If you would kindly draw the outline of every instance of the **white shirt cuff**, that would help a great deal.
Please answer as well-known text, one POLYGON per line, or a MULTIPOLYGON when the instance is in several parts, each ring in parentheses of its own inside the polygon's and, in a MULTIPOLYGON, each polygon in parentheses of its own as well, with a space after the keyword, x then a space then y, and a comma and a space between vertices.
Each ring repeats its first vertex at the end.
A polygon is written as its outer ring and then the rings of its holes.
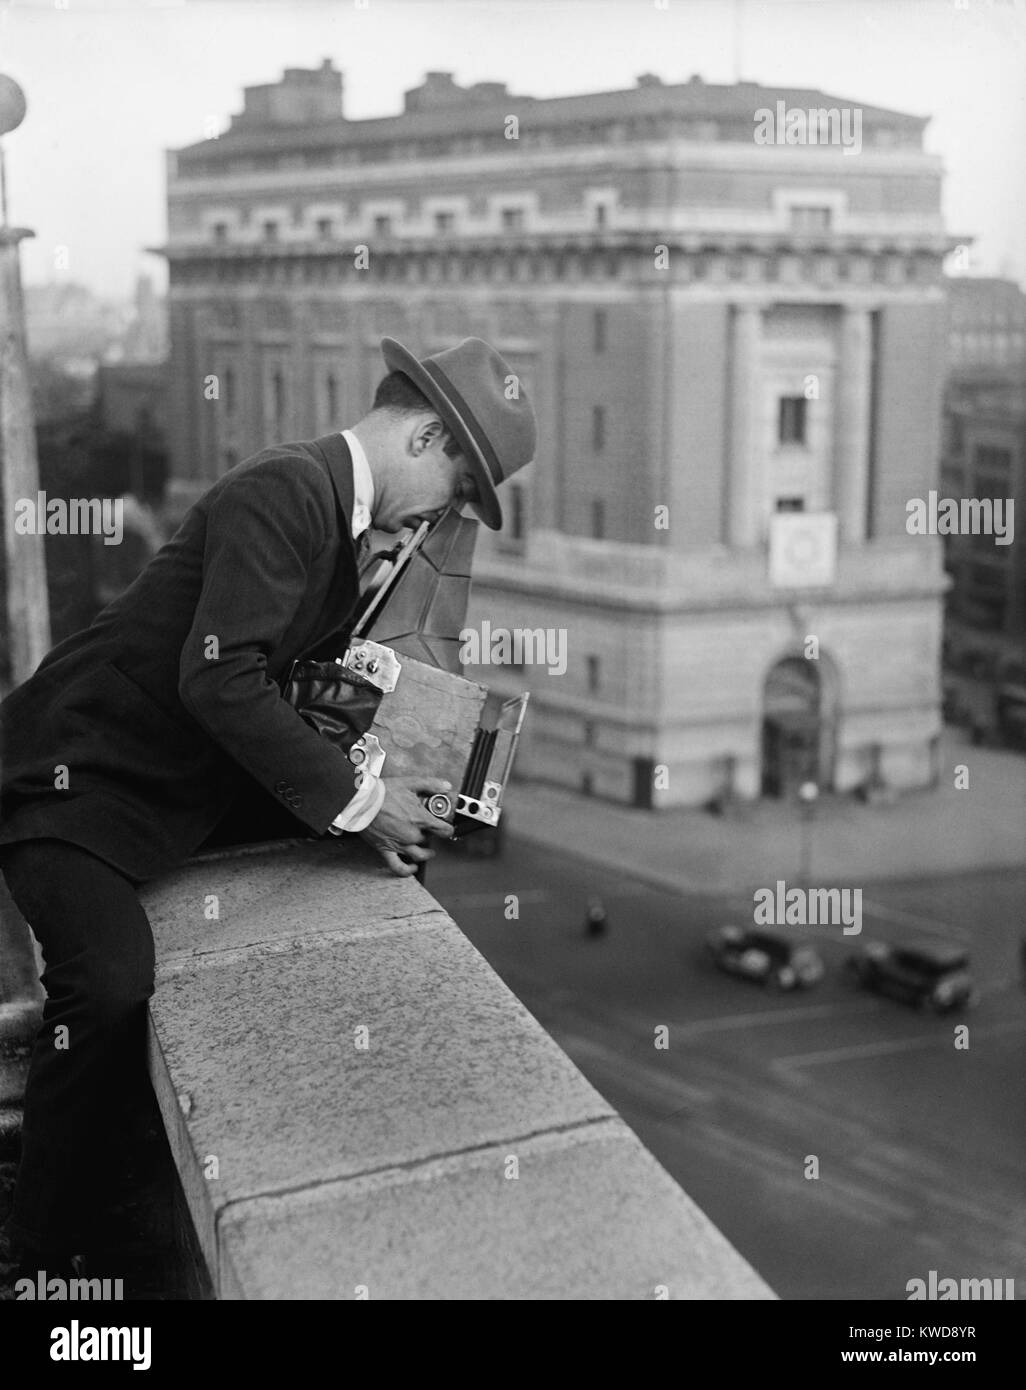
POLYGON ((335 818, 329 827, 330 832, 337 835, 344 832, 355 833, 364 829, 375 819, 380 810, 384 800, 386 790, 384 781, 368 772, 360 773, 358 789, 349 803, 335 818))

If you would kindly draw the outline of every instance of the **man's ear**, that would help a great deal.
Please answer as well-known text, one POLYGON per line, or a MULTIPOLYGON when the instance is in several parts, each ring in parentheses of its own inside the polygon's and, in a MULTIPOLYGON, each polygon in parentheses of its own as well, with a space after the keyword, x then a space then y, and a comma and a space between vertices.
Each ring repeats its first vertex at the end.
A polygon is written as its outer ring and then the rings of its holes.
POLYGON ((417 421, 413 428, 411 439, 411 451, 415 456, 419 456, 439 440, 446 432, 445 426, 437 416, 426 416, 417 421))

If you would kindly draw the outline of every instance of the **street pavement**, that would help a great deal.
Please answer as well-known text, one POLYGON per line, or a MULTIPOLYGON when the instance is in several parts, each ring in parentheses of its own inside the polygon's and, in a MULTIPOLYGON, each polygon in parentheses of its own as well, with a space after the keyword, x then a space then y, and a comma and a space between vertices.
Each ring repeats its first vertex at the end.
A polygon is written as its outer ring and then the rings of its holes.
MULTIPOLYGON (((1026 865, 1026 756, 973 745, 963 731, 948 727, 942 741, 942 778, 937 789, 904 794, 892 805, 866 805, 850 797, 823 796, 809 826, 811 880, 824 886, 853 886, 871 880, 963 872, 1026 865), (967 768, 968 787, 956 788, 956 768, 967 768)), ((611 865, 628 865, 634 878, 683 892, 723 892, 782 880, 796 882, 801 871, 803 826, 798 805, 765 799, 722 817, 692 808, 645 812, 533 782, 512 785, 504 802, 512 834, 541 846, 559 845, 567 853, 611 865)))
MULTIPOLYGON (((826 963, 827 977, 809 992, 780 993, 721 974, 703 952, 705 933, 724 922, 752 923, 753 901, 747 885, 791 872, 761 842, 760 818, 742 828, 739 845, 732 822, 712 821, 721 854, 709 859, 708 835, 683 833, 696 819, 684 814, 673 866, 673 834, 624 836, 620 826, 632 814, 592 803, 580 814, 554 820, 556 798, 547 793, 540 815, 526 814, 529 786, 517 796, 521 810, 501 860, 470 859, 442 852, 429 865, 426 884, 511 987, 665 1166, 781 1297, 797 1299, 905 1299, 907 1281, 929 1276, 1016 1278, 1020 1296, 1026 1296, 1026 1186, 1022 1173, 1026 1118, 1022 1079, 1026 1008, 1017 959, 1026 871, 1019 868, 937 873, 938 848, 915 838, 928 862, 895 879, 903 861, 882 831, 849 846, 857 863, 884 871, 863 883, 843 862, 845 810, 816 845, 836 884, 863 886, 863 932, 845 938, 838 927, 802 928, 826 963), (925 935, 968 943, 981 1001, 968 1015, 937 1016, 857 990, 842 967, 846 958, 870 938, 898 941, 925 935), (608 931, 595 939, 584 933, 588 898, 597 892, 608 911, 608 931), (955 1028, 967 1022, 969 1049, 955 1048, 955 1028), (696 891, 695 880, 710 863, 712 887, 696 891), (669 1046, 655 1046, 662 1026, 669 1046)), ((1006 769, 1005 794, 1011 798, 1017 772, 1006 769)), ((814 870, 813 883, 832 881, 814 870)))

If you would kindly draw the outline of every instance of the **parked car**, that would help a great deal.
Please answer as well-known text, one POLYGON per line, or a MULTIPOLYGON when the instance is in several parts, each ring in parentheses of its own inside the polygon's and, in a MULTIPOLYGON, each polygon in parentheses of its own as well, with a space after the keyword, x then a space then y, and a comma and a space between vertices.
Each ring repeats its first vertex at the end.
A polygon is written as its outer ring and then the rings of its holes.
POLYGON ((783 933, 760 928, 746 929, 731 925, 725 925, 710 933, 706 939, 706 946, 717 966, 726 972, 764 983, 772 983, 783 990, 812 986, 823 977, 824 967, 821 958, 813 948, 783 933))
POLYGON ((906 944, 894 945, 882 942, 865 942, 859 954, 848 959, 847 966, 860 986, 916 1006, 942 1012, 970 1006, 976 1000, 976 990, 970 973, 968 951, 959 944, 937 940, 925 940, 906 944))

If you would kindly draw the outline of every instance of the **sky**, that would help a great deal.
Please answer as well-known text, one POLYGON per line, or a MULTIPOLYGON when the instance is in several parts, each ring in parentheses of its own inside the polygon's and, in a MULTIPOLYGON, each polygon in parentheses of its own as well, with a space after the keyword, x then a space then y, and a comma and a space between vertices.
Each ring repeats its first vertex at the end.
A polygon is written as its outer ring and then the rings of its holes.
POLYGON ((23 279, 32 285, 64 277, 114 299, 129 296, 138 273, 150 273, 160 289, 166 284, 165 262, 145 249, 162 245, 166 235, 164 151, 198 141, 242 108, 242 86, 276 81, 285 67, 316 67, 328 56, 345 75, 345 115, 355 118, 399 113, 404 91, 420 84, 426 70, 452 71, 457 82, 505 81, 514 93, 539 97, 628 88, 643 71, 677 83, 697 73, 706 81, 816 87, 834 96, 931 117, 925 146, 945 160, 945 220, 953 236, 974 238, 969 273, 1004 274, 1026 283, 1026 0, 287 0, 0 0, 0 69, 24 87, 29 109, 23 125, 5 137, 10 221, 36 233, 22 244, 23 279), (57 246, 68 247, 68 270, 54 270, 57 246))

